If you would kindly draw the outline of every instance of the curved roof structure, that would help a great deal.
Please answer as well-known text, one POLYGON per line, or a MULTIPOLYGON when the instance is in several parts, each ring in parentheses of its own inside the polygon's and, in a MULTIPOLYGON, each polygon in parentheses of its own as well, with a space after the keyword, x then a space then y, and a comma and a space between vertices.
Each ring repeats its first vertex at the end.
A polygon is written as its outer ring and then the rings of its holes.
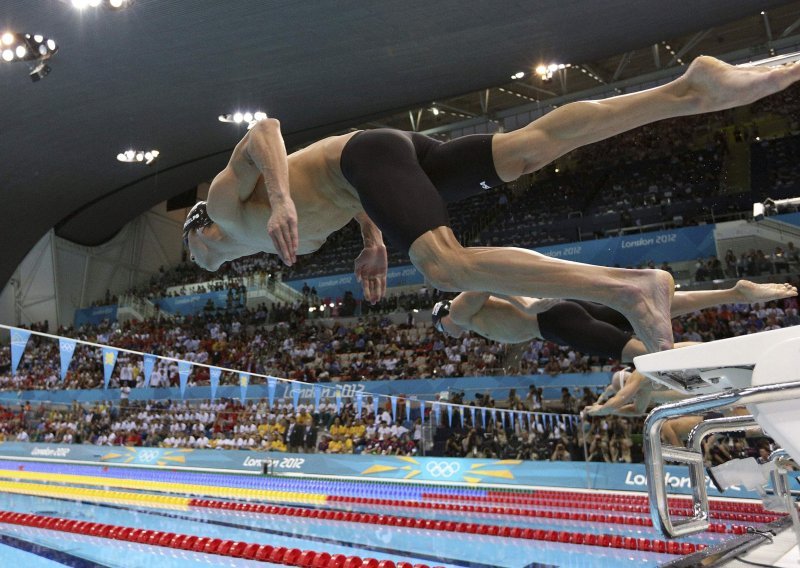
POLYGON ((731 22, 786 3, 774 0, 708 0, 701 2, 665 3, 661 0, 554 1, 484 0, 390 1, 324 0, 315 2, 246 0, 138 0, 127 10, 74 9, 67 0, 5 0, 2 26, 11 31, 40 33, 57 41, 60 49, 50 62, 52 73, 37 83, 30 82, 25 64, 0 62, 0 196, 0 241, 6 245, 0 258, 0 282, 5 283, 26 253, 46 231, 55 226, 58 235, 84 245, 97 245, 109 239, 126 223, 154 205, 211 178, 224 164, 244 130, 218 121, 216 116, 243 108, 261 109, 280 119, 289 147, 401 110, 508 83, 510 74, 531 68, 541 61, 589 62, 731 22), (116 154, 130 147, 160 149, 160 158, 151 168, 117 162, 116 154))

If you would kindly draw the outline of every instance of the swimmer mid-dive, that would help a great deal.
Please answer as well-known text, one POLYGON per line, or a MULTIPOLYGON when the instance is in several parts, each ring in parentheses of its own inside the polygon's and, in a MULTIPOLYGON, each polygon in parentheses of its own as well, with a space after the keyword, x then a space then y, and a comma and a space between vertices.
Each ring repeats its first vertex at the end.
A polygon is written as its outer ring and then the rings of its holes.
POLYGON ((519 248, 462 247, 451 229, 445 203, 466 198, 536 171, 571 150, 662 119, 722 110, 746 104, 782 90, 800 79, 800 64, 775 67, 732 66, 710 57, 697 57, 681 77, 652 89, 595 101, 575 102, 559 107, 516 132, 466 136, 445 143, 423 135, 387 129, 361 131, 324 139, 287 156, 278 120, 268 118, 257 123, 237 145, 226 168, 211 183, 207 202, 198 203, 190 212, 184 226, 184 238, 193 260, 208 270, 216 270, 223 262, 259 252, 276 253, 288 265, 295 263, 297 254, 307 254, 319 249, 328 236, 354 219, 360 224, 365 247, 355 262, 355 272, 368 302, 376 302, 385 294, 387 261, 384 239, 408 256, 430 284, 444 291, 484 290, 494 294, 579 299, 598 302, 623 313, 648 351, 668 350, 673 344, 669 314, 674 281, 669 273, 656 270, 625 270, 564 261, 519 248))
MULTIPOLYGON (((582 301, 541 299, 513 297, 497 297, 487 293, 465 292, 450 301, 437 303, 432 312, 433 325, 442 332, 455 337, 469 330, 499 342, 516 343, 541 338, 574 348, 589 355, 599 355, 627 361, 647 352, 643 343, 631 334, 629 324, 621 314, 607 307, 582 301)), ((687 396, 650 380, 635 370, 622 370, 613 375, 611 384, 600 396, 597 404, 585 409, 588 415, 642 415, 650 405, 681 400, 687 396)), ((671 311, 673 317, 721 304, 765 302, 797 295, 797 289, 791 285, 771 283, 760 284, 741 279, 731 289, 674 293, 671 311)), ((669 421, 663 430, 665 441, 674 444, 703 418, 685 417, 669 421)), ((687 342, 675 345, 680 347, 694 344, 687 342)))
MULTIPOLYGON (((451 301, 437 303, 432 312, 433 325, 440 331, 456 337, 466 331, 471 331, 493 340, 506 343, 518 343, 540 338, 562 345, 569 345, 586 354, 605 356, 627 362, 648 352, 645 345, 631 333, 631 326, 622 314, 606 306, 577 300, 538 299, 514 296, 499 296, 485 292, 463 292, 451 301)), ((788 284, 759 284, 740 279, 731 289, 703 291, 675 292, 669 316, 673 317, 721 304, 765 302, 797 295, 797 288, 788 284)))
MULTIPOLYGON (((599 398, 596 404, 585 408, 584 412, 590 416, 616 415, 621 416, 643 416, 650 406, 673 402, 691 397, 649 379, 634 369, 627 368, 615 372, 609 385, 599 398)), ((689 415, 673 418, 665 421, 661 428, 661 436, 664 442, 674 446, 680 446, 694 427, 704 420, 726 416, 746 415, 750 413, 745 407, 722 408, 702 415, 689 415)), ((676 347, 687 346, 695 343, 688 342, 684 344, 677 344, 676 347)))

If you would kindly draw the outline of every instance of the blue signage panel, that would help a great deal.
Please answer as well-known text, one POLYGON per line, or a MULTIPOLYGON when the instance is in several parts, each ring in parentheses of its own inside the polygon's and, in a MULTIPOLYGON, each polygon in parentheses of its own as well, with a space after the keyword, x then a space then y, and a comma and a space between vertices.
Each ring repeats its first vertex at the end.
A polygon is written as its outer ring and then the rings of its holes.
POLYGON ((228 290, 193 295, 164 298, 156 301, 156 303, 162 311, 173 314, 188 315, 193 315, 201 312, 209 302, 216 308, 225 308, 227 304, 228 290))
MULTIPOLYGON (((333 400, 338 386, 343 399, 354 399, 356 393, 375 394, 383 397, 396 395, 429 400, 444 392, 465 392, 465 404, 475 401, 475 393, 484 394, 488 392, 495 400, 507 400, 511 388, 516 389, 518 396, 524 398, 531 384, 542 388, 546 399, 560 399, 562 387, 576 388, 585 386, 601 388, 610 382, 610 372, 580 374, 563 374, 553 377, 541 375, 527 376, 501 376, 356 382, 309 384, 303 384, 298 396, 307 402, 315 398, 315 386, 321 397, 333 400)), ((47 401, 55 403, 88 402, 119 399, 119 390, 88 389, 64 391, 33 390, 0 392, 0 401, 7 403, 22 401, 47 401)), ((181 399, 180 387, 168 388, 137 388, 130 391, 130 400, 146 400, 181 399)), ((269 388, 262 377, 251 377, 247 389, 247 399, 269 398, 269 388)), ((185 398, 191 400, 212 399, 211 386, 186 387, 185 398)), ((220 385, 214 394, 218 398, 240 399, 242 386, 220 385)), ((292 400, 291 383, 277 380, 274 397, 292 400)))
POLYGON ((99 325, 105 320, 111 322, 115 322, 117 318, 117 305, 109 305, 107 306, 99 306, 81 309, 75 311, 74 322, 74 327, 79 327, 86 324, 91 325, 99 325))
POLYGON ((790 213, 777 215, 769 217, 770 220, 774 220, 786 223, 797 226, 800 226, 800 213, 790 213))
MULTIPOLYGON (((300 292, 306 283, 310 288, 315 288, 319 297, 324 299, 329 298, 334 299, 343 297, 346 292, 350 291, 357 300, 363 298, 363 290, 352 272, 322 277, 299 280, 287 281, 286 284, 300 292)), ((419 284, 424 283, 424 276, 412 265, 389 267, 387 274, 387 288, 419 284)))
MULTIPOLYGON (((647 490, 647 481, 643 464, 620 464, 453 458, 439 457, 305 454, 269 453, 234 450, 203 450, 164 448, 45 444, 6 442, 0 444, 0 459, 20 459, 129 466, 148 466, 167 469, 190 469, 261 472, 266 462, 272 475, 291 474, 339 476, 358 479, 391 480, 410 480, 424 482, 464 483, 477 488, 488 485, 539 486, 567 489, 588 489, 643 492, 647 490)), ((687 495, 691 493, 687 468, 667 466, 664 480, 670 493, 687 495)), ((758 499, 757 493, 738 487, 731 487, 721 495, 706 478, 709 495, 758 499)), ((793 491, 800 490, 796 476, 789 476, 793 491)))
POLYGON ((716 250, 713 233, 714 225, 700 226, 602 239, 537 248, 534 250, 550 257, 596 265, 612 266, 617 264, 623 267, 645 264, 650 260, 654 260, 658 266, 662 261, 675 262, 695 259, 701 257, 715 256, 716 250))

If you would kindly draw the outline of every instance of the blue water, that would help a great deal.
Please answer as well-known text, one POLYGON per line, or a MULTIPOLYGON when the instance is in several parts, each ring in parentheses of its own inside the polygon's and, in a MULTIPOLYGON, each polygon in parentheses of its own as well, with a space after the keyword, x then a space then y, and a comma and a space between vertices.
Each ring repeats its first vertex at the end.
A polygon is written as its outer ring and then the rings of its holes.
MULTIPOLYGON (((427 564, 431 566, 508 567, 561 566, 580 567, 655 566, 673 557, 666 555, 487 536, 458 534, 397 527, 391 527, 205 509, 183 511, 88 504, 48 498, 0 494, 0 509, 157 530, 335 553, 427 564)), ((0 523, 0 535, 6 535, 92 562, 88 565, 128 567, 135 566, 189 566, 201 563, 218 566, 265 565, 255 562, 33 528, 0 523)), ((0 544, 0 555, 4 566, 10 566, 12 558, 18 558, 26 567, 63 565, 45 555, 22 551, 6 544, 0 544)))
MULTIPOLYGON (((195 507, 182 510, 80 502, 61 498, 49 498, 0 493, 0 510, 37 514, 117 525, 310 550, 435 566, 476 568, 597 567, 657 566, 676 557, 671 555, 501 537, 242 512, 195 507)), ((0 566, 36 567, 41 566, 124 567, 230 566, 266 565, 265 563, 0 523, 0 566)), ((1 469, 66 473, 263 489, 420 500, 423 493, 482 495, 483 491, 415 486, 393 487, 383 484, 293 480, 246 476, 226 476, 172 472, 8 462, 0 462, 1 469)), ((527 528, 662 539, 661 535, 650 527, 415 508, 332 502, 318 507, 420 518, 501 525, 527 528)), ((713 545, 730 536, 704 533, 685 540, 713 545)), ((564 507, 535 507, 539 509, 570 510, 564 507)))

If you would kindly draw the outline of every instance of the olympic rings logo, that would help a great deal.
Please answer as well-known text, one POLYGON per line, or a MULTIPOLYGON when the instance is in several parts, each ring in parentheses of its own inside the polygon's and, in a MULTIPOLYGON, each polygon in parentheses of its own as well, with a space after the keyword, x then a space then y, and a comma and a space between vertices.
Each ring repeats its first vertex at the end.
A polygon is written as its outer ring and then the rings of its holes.
POLYGON ((431 461, 426 466, 426 471, 432 476, 436 478, 442 477, 443 478, 450 478, 460 471, 460 465, 456 462, 445 462, 431 461))
POLYGON ((137 461, 143 463, 149 463, 154 461, 158 459, 161 455, 161 451, 157 450, 149 449, 151 450, 141 450, 137 452, 137 461))

